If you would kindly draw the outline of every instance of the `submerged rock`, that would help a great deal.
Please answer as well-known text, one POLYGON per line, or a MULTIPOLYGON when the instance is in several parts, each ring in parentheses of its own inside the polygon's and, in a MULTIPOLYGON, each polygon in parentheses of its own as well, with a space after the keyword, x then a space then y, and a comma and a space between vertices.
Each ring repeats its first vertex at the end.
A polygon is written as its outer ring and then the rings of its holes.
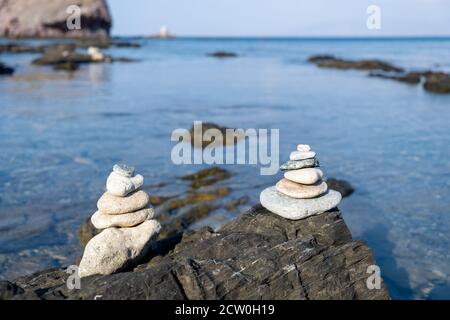
POLYGON ((236 199, 232 200, 226 204, 225 204, 224 208, 228 211, 232 211, 236 210, 239 206, 246 205, 250 200, 251 199, 247 196, 243 196, 236 199))
POLYGON ((229 179, 232 175, 230 171, 217 167, 210 167, 212 168, 203 169, 193 174, 181 177, 181 179, 191 181, 191 187, 195 189, 205 186, 209 186, 223 180, 229 179))
POLYGON ((329 55, 319 55, 317 56, 313 56, 308 59, 308 61, 315 64, 320 67, 325 68, 346 69, 369 70, 379 70, 389 72, 403 72, 403 69, 382 61, 374 59, 366 60, 346 60, 342 59, 329 55))
POLYGON ((450 93, 450 75, 442 72, 432 72, 426 75, 426 80, 424 84, 424 89, 431 92, 438 93, 450 93))
POLYGON ((13 68, 6 65, 0 62, 0 75, 12 75, 14 73, 14 69, 13 68))
POLYGON ((54 65, 53 68, 55 70, 59 70, 71 72, 75 71, 79 69, 79 65, 78 63, 70 62, 66 62, 62 63, 59 63, 54 65))
POLYGON ((225 51, 214 51, 216 52, 208 53, 207 56, 217 58, 231 58, 236 57, 239 55, 233 52, 225 51))
POLYGON ((110 15, 106 0, 79 0, 75 2, 71 0, 55 0, 51 1, 31 0, 0 0, 0 37, 108 37, 112 23, 112 19, 110 15), (69 30, 67 26, 67 19, 71 16, 67 11, 68 7, 75 4, 81 8, 81 25, 79 29, 69 30))
POLYGON ((94 62, 89 54, 80 53, 74 50, 77 48, 71 44, 66 44, 62 45, 59 45, 48 48, 43 55, 39 58, 35 59, 32 63, 36 65, 60 65, 68 63, 77 64, 89 63, 94 62))
MULTIPOLYGON (((80 39, 75 41, 60 43, 44 44, 36 45, 25 43, 21 41, 5 43, 0 45, 0 53, 11 53, 15 54, 30 53, 44 53, 48 50, 59 47, 64 46, 69 46, 72 48, 87 49, 90 47, 97 47, 101 49, 106 49, 110 47, 125 48, 139 48, 140 44, 132 42, 123 41, 115 40, 107 38, 90 38, 88 39, 80 39)), ((127 58, 119 58, 124 60, 127 58)))
POLYGON ((347 197, 351 195, 354 191, 354 189, 352 185, 348 182, 344 180, 339 180, 334 178, 330 178, 326 180, 326 182, 329 188, 337 191, 341 193, 342 197, 347 197))
POLYGON ((13 299, 92 299, 100 294, 103 299, 265 299, 389 299, 389 294, 382 281, 380 289, 369 290, 366 284, 368 278, 367 267, 376 264, 371 251, 363 241, 354 241, 339 211, 334 210, 298 221, 286 220, 258 206, 215 232, 208 228, 186 233, 180 237, 158 241, 156 246, 145 258, 151 262, 141 264, 133 271, 104 276, 98 275, 81 279, 81 290, 68 290, 66 283, 67 275, 61 270, 48 270, 17 280, 15 284, 23 288, 25 292, 14 295, 13 299))
POLYGON ((191 143, 194 147, 204 148, 210 145, 216 146, 225 145, 232 145, 236 143, 245 137, 245 132, 238 130, 234 131, 235 135, 231 136, 227 136, 227 129, 234 130, 234 129, 223 127, 218 125, 214 123, 206 122, 202 122, 202 124, 196 128, 195 124, 191 127, 189 131, 190 135, 191 143), (215 141, 210 141, 209 139, 205 139, 205 132, 210 129, 217 130, 221 133, 223 138, 222 143, 215 141))
POLYGON ((421 81, 423 74, 424 73, 419 72, 397 73, 388 73, 372 72, 368 75, 371 77, 376 77, 380 78, 393 80, 410 84, 419 84, 421 81))
POLYGON ((35 46, 26 44, 14 43, 8 43, 4 44, 0 44, 0 53, 42 53, 46 50, 46 46, 41 45, 35 46))

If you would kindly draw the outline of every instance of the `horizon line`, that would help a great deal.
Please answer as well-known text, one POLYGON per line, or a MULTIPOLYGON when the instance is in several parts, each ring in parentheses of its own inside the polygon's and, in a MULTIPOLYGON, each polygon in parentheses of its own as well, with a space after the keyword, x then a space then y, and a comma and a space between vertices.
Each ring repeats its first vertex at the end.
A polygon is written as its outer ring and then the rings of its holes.
MULTIPOLYGON (((425 39, 430 38, 436 39, 437 38, 450 38, 450 34, 446 35, 313 35, 309 36, 305 35, 179 35, 173 34, 174 38, 170 38, 167 40, 174 39, 188 39, 241 39, 310 39, 416 39, 421 38, 425 39)), ((148 38, 152 38, 152 34, 146 35, 141 35, 111 34, 110 37, 125 37, 148 38)), ((163 40, 165 39, 161 38, 163 40)))

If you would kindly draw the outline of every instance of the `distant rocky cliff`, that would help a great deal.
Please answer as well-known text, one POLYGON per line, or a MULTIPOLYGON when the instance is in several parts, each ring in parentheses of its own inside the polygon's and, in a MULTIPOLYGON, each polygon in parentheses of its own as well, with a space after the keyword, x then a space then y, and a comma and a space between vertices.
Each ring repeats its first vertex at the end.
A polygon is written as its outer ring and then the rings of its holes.
POLYGON ((107 5, 106 0, 54 0, 50 1, 34 0, 0 0, 0 37, 108 37, 112 22, 111 16, 107 5), (67 19, 72 14, 67 12, 67 8, 72 5, 77 5, 81 10, 81 29, 77 30, 69 30, 67 26, 67 19))

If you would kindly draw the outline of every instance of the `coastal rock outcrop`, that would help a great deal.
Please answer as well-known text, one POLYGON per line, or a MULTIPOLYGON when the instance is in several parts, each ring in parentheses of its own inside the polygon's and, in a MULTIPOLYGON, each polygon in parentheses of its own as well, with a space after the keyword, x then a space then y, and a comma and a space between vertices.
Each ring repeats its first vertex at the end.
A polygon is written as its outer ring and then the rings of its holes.
POLYGON ((51 1, 31 0, 0 0, 0 37, 108 37, 112 23, 112 19, 107 5, 106 0, 79 0, 75 2, 71 0, 55 0, 51 1), (81 10, 80 15, 81 29, 69 30, 67 26, 67 19, 73 14, 67 9, 72 5, 77 5, 81 10))
POLYGON ((381 60, 345 60, 329 55, 317 55, 309 58, 308 62, 312 63, 322 68, 330 68, 346 70, 348 69, 367 70, 371 72, 367 75, 370 77, 393 80, 404 83, 414 85, 422 83, 424 90, 435 93, 446 94, 450 93, 450 75, 447 73, 435 71, 411 71, 407 72, 403 68, 397 67, 381 60))
POLYGON ((446 73, 440 72, 432 72, 428 74, 427 74, 425 83, 424 84, 424 89, 431 92, 438 93, 450 93, 450 75, 446 73))
POLYGON ((0 76, 3 75, 12 75, 14 73, 14 69, 13 68, 6 65, 1 62, 0 63, 0 76))
POLYGON ((309 62, 313 63, 322 68, 348 69, 367 70, 376 70, 388 72, 401 72, 405 71, 401 68, 380 60, 373 59, 367 60, 347 60, 328 55, 320 55, 316 56, 313 56, 308 59, 309 62))
POLYGON ((371 251, 364 242, 353 240, 340 212, 336 209, 300 220, 288 220, 270 212, 258 205, 215 232, 209 228, 186 232, 181 236, 163 239, 157 242, 155 248, 146 256, 147 262, 142 263, 133 270, 105 276, 97 275, 81 279, 81 290, 69 290, 66 285, 68 275, 63 269, 42 271, 30 276, 17 279, 14 284, 22 289, 12 299, 94 299, 97 295, 104 299, 309 299, 390 299, 383 282, 379 289, 369 289, 367 285, 368 267, 376 264, 371 251))
POLYGON ((216 51, 214 52, 208 53, 207 56, 217 58, 222 58, 220 59, 227 58, 233 58, 238 57, 238 54, 230 51, 216 51))

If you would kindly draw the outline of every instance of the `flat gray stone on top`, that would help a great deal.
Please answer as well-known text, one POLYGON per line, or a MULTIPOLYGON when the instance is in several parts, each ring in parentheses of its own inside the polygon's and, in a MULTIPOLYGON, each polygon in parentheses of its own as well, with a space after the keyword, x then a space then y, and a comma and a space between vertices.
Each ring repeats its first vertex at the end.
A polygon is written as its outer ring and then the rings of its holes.
POLYGON ((318 160, 314 158, 310 159, 300 160, 290 160, 283 164, 280 168, 282 170, 296 170, 300 169, 305 168, 319 167, 320 165, 318 160))
POLYGON ((261 205, 270 211, 287 219, 296 220, 302 219, 307 217, 325 212, 336 207, 340 202, 342 198, 341 194, 334 190, 329 190, 324 194, 319 197, 311 199, 295 199, 282 194, 276 190, 276 186, 272 186, 263 190, 260 195, 260 199, 261 205))

